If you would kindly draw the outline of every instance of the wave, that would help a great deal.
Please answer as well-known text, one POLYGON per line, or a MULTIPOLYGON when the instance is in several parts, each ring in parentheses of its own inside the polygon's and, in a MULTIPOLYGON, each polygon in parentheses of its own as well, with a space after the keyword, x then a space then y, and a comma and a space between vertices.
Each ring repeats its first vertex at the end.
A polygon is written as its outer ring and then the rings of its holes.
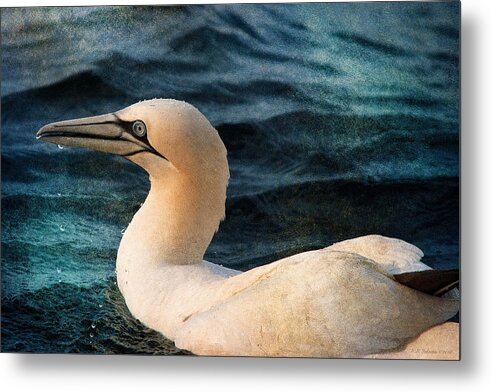
MULTIPOLYGON (((413 179, 394 181, 349 181, 341 179, 333 180, 320 180, 300 182, 277 187, 273 189, 258 193, 228 197, 227 202, 227 207, 229 211, 235 210, 245 212, 249 211, 255 216, 264 212, 265 216, 269 215, 268 209, 275 209, 274 204, 296 199, 304 201, 298 208, 285 209, 287 213, 297 214, 296 210, 303 210, 307 215, 311 214, 304 203, 313 207, 312 213, 314 217, 321 203, 330 207, 326 210, 338 211, 340 209, 333 207, 340 203, 348 204, 352 201, 363 200, 367 195, 367 205, 374 205, 370 202, 378 203, 376 199, 392 198, 396 189, 402 197, 407 197, 411 194, 425 190, 429 195, 451 194, 458 189, 457 177, 439 177, 430 179, 413 179)), ((444 202, 444 207, 440 206, 436 212, 444 212, 452 209, 449 204, 457 198, 450 197, 449 202, 444 202)), ((418 205, 418 194, 413 201, 418 205)))
POLYGON ((2 352, 88 353, 113 354, 111 353, 166 355, 182 355, 188 353, 176 348, 173 343, 157 332, 148 329, 130 315, 113 279, 110 279, 88 287, 81 287, 77 285, 63 282, 15 297, 2 297, 2 352))
POLYGON ((6 95, 2 100, 2 104, 8 112, 12 112, 14 102, 18 104, 20 100, 27 98, 27 97, 42 100, 50 100, 57 99, 73 101, 82 98, 99 98, 103 97, 114 98, 123 94, 124 96, 124 90, 112 85, 108 83, 100 76, 93 71, 88 70, 73 75, 60 81, 44 86, 6 95))
MULTIPOLYGON (((263 162, 275 169, 277 162, 294 158, 312 169, 333 168, 332 175, 339 171, 353 170, 353 175, 362 175, 358 168, 371 177, 370 166, 386 164, 402 166, 392 173, 402 177, 447 175, 457 167, 448 165, 446 169, 438 162, 445 155, 450 157, 456 154, 459 145, 458 124, 451 120, 447 122, 435 119, 408 115, 394 115, 360 116, 352 114, 322 114, 307 110, 280 114, 266 120, 247 123, 220 124, 216 127, 233 160, 237 158, 251 160, 256 159, 259 165, 263 162), (403 163, 408 165, 406 171, 403 163)), ((388 166, 387 175, 392 174, 388 166)), ((374 173, 376 177, 385 173, 374 173)))
POLYGON ((430 27, 430 30, 440 35, 452 40, 458 40, 460 36, 460 30, 454 27, 445 25, 436 25, 438 26, 434 26, 430 27))
POLYGON ((356 45, 363 49, 376 51, 385 54, 393 56, 404 57, 412 55, 412 52, 394 44, 391 44, 380 41, 376 41, 361 35, 356 34, 352 33, 338 32, 334 34, 334 36, 348 43, 356 45))
MULTIPOLYGON (((28 215, 32 219, 49 219, 50 214, 61 211, 65 211, 69 214, 74 215, 69 220, 80 219, 76 216, 89 216, 100 222, 105 222, 115 225, 119 228, 123 228, 127 226, 133 216, 138 210, 144 199, 140 195, 130 194, 125 199, 121 200, 95 193, 94 195, 90 194, 80 195, 74 192, 65 196, 56 196, 55 194, 41 195, 26 195, 26 194, 6 196, 2 196, 2 208, 5 212, 5 220, 11 219, 15 216, 22 214, 28 215)), ((109 186, 105 181, 105 188, 109 186)))
MULTIPOLYGON (((227 259, 235 268, 246 269, 252 262, 264 264, 275 260, 284 255, 296 253, 309 249, 318 249, 341 240, 374 233, 400 238, 419 245, 424 244, 423 249, 428 250, 428 238, 432 238, 433 242, 448 244, 459 233, 449 228, 458 228, 459 202, 459 187, 455 178, 441 178, 424 181, 412 180, 401 182, 373 183, 337 180, 333 181, 316 181, 294 184, 253 195, 231 197, 227 199, 226 216, 208 254, 213 262, 216 249, 228 255, 227 259), (401 222, 413 222, 402 226, 401 222)), ((456 261, 454 253, 447 254, 443 251, 438 257, 427 259, 431 265, 455 265, 456 261)))

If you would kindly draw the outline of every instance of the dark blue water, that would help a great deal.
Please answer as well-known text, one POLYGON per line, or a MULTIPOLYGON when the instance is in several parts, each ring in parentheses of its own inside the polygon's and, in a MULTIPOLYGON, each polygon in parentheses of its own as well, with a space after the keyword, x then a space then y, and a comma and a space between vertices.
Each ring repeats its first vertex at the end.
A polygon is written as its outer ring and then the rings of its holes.
POLYGON ((208 260, 244 270, 305 250, 323 247, 340 240, 372 233, 402 238, 419 246, 426 254, 424 261, 438 269, 458 267, 459 258, 459 3, 362 3, 206 6, 2 9, 2 129, 1 165, 2 183, 2 351, 171 354, 180 352, 168 340, 132 319, 115 284, 115 258, 122 231, 145 198, 149 185, 145 171, 121 158, 85 150, 65 148, 35 141, 35 133, 44 123, 114 111, 142 99, 157 97, 183 99, 197 106, 217 128, 228 149, 231 171, 226 218, 205 256, 208 260))

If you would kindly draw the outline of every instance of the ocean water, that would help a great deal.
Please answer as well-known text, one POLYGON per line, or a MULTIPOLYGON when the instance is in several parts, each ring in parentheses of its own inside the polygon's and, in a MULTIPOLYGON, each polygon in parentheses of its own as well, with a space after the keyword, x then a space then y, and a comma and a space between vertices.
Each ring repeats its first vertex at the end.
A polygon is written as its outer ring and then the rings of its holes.
POLYGON ((170 7, 24 8, 1 9, 2 82, 1 89, 1 163, 2 351, 158 354, 183 354, 171 342, 132 318, 115 283, 115 258, 121 235, 148 192, 149 184, 145 171, 121 158, 96 152, 36 142, 35 133, 45 123, 115 111, 143 99, 158 97, 186 100, 200 109, 218 130, 228 150, 231 173, 227 202, 227 215, 205 256, 207 260, 244 271, 297 252, 324 247, 340 240, 372 233, 401 238, 419 246, 425 253, 424 262, 439 270, 459 267, 459 3, 374 3, 357 3, 193 6, 170 7))

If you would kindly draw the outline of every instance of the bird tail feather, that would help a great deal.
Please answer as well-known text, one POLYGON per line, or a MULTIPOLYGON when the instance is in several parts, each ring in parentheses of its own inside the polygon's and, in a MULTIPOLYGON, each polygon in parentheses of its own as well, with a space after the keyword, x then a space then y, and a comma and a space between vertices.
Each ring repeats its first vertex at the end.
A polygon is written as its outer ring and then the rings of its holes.
POLYGON ((424 293, 440 297, 453 290, 459 286, 459 269, 453 269, 451 270, 427 270, 410 272, 393 275, 396 281, 406 286, 424 293))

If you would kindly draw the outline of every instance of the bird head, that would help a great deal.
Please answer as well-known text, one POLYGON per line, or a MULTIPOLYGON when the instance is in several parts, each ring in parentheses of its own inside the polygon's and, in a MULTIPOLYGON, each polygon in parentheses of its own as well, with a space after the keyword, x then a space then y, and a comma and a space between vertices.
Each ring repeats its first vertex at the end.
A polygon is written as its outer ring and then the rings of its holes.
POLYGON ((186 175, 200 176, 206 170, 214 172, 226 169, 228 178, 226 150, 217 132, 201 112, 191 105, 184 102, 170 99, 154 99, 139 102, 117 112, 91 117, 57 122, 46 125, 37 132, 37 139, 56 144, 67 146, 82 147, 122 156, 144 168, 152 177, 158 177, 170 169, 176 170, 186 175))

